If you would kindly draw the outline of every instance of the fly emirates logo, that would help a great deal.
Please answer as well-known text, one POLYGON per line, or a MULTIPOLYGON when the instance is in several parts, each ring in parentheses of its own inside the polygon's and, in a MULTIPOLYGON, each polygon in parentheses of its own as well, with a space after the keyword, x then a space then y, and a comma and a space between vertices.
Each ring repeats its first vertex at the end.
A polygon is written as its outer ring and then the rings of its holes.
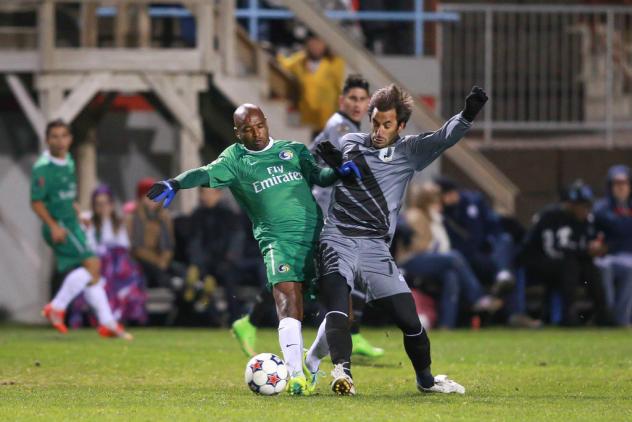
POLYGON ((257 181, 253 183, 253 186, 255 193, 259 193, 267 189, 277 185, 287 183, 292 181, 303 180, 303 175, 299 172, 291 171, 286 174, 284 172, 284 166, 272 166, 267 168, 267 170, 269 177, 261 181, 257 181))

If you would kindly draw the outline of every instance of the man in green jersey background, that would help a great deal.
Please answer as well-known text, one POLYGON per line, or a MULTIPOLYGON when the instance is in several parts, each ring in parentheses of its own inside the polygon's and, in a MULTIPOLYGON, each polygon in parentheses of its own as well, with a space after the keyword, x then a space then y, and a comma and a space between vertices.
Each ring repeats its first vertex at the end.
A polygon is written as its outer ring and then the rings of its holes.
POLYGON ((76 202, 76 178, 74 162, 69 152, 72 137, 69 126, 60 119, 48 123, 46 130, 46 141, 48 148, 39 158, 33 166, 31 184, 31 205, 33 210, 43 223, 42 231, 45 240, 54 251, 58 273, 67 273, 59 290, 51 302, 44 307, 42 313, 58 331, 65 334, 67 330, 64 320, 66 308, 75 297, 83 292, 87 301, 96 312, 99 323, 98 333, 105 337, 121 337, 129 340, 133 337, 114 319, 104 288, 105 282, 100 273, 100 261, 87 246, 86 237, 78 219, 78 206, 76 202))
POLYGON ((301 332, 304 284, 311 283, 315 276, 313 257, 322 225, 322 212, 312 196, 311 189, 312 185, 329 186, 341 176, 359 176, 359 172, 351 161, 336 169, 319 167, 305 145, 295 142, 273 139, 269 136, 266 118, 260 108, 251 104, 242 104, 233 114, 235 134, 238 142, 224 150, 216 160, 206 166, 184 172, 175 178, 155 184, 147 195, 157 202, 164 201, 164 206, 168 206, 178 189, 183 189, 204 186, 216 188, 229 188, 252 222, 254 237, 258 241, 266 266, 268 285, 271 287, 279 320, 279 342, 291 377, 287 387, 291 394, 308 395, 313 389, 313 374, 303 372, 303 341, 301 332))

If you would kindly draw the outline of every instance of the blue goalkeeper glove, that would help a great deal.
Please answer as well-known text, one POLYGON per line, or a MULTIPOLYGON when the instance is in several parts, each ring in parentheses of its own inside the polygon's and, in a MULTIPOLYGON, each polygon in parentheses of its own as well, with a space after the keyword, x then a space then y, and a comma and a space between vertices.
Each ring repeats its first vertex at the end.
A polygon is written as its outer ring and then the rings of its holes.
POLYGON ((164 200, 163 207, 168 207, 174 198, 177 192, 180 188, 180 185, 178 181, 174 179, 170 179, 166 181, 161 181, 154 184, 147 193, 147 197, 153 201, 159 203, 164 200))
POLYGON ((336 173, 341 177, 347 177, 351 175, 354 175, 356 179, 361 180, 362 176, 360 170, 356 164, 352 161, 346 161, 339 167, 335 169, 336 173))

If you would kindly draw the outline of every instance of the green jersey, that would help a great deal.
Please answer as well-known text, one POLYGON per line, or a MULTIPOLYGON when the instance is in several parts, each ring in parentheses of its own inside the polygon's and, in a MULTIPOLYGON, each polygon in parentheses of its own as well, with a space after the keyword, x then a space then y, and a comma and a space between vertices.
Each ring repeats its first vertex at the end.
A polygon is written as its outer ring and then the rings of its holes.
POLYGON ((52 218, 61 223, 76 223, 78 220, 74 205, 76 199, 77 191, 75 164, 70 154, 67 154, 66 160, 62 161, 50 156, 49 152, 44 152, 35 163, 32 170, 31 187, 31 201, 42 201, 52 218))
POLYGON ((54 251, 58 271, 65 272, 80 266, 87 259, 95 255, 87 245, 85 234, 80 225, 74 206, 76 198, 76 181, 75 164, 69 153, 65 160, 54 159, 47 151, 39 157, 33 167, 31 183, 31 201, 42 201, 51 216, 67 232, 66 241, 57 244, 52 241, 50 229, 45 223, 42 227, 42 231, 44 238, 54 251))
POLYGON ((305 145, 295 142, 273 139, 263 151, 250 151, 241 144, 236 143, 226 149, 216 160, 204 167, 184 173, 176 178, 181 184, 182 189, 205 183, 212 188, 229 188, 252 222, 254 236, 261 244, 278 239, 296 241, 312 241, 317 238, 322 224, 322 213, 311 192, 311 187, 315 184, 327 186, 332 184, 338 179, 332 169, 319 167, 305 145), (199 177, 203 170, 205 178, 199 177))

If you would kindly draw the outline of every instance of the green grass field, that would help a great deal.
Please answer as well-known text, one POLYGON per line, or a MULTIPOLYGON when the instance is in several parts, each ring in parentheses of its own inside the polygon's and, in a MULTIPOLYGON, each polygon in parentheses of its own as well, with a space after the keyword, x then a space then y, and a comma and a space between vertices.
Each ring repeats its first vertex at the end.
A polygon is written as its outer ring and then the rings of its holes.
MULTIPOLYGON (((247 360, 227 331, 204 329, 133 329, 136 339, 130 343, 100 339, 93 330, 80 330, 63 337, 47 328, 0 326, 0 421, 37 419, 42 420, 273 420, 277 421, 408 420, 632 420, 632 332, 619 330, 567 330, 519 331, 499 330, 431 332, 434 373, 446 373, 466 387, 466 395, 421 395, 415 388, 413 372, 402 348, 400 335, 394 328, 364 330, 370 341, 387 349, 386 355, 378 360, 355 359, 354 374, 358 392, 356 397, 336 397, 328 390, 328 378, 318 386, 319 395, 310 397, 254 396, 242 381, 247 360)), ((258 350, 279 353, 275 329, 260 332, 258 350)), ((314 339, 315 330, 307 330, 306 341, 314 339)), ((327 361, 322 368, 329 371, 332 365, 327 361)))

